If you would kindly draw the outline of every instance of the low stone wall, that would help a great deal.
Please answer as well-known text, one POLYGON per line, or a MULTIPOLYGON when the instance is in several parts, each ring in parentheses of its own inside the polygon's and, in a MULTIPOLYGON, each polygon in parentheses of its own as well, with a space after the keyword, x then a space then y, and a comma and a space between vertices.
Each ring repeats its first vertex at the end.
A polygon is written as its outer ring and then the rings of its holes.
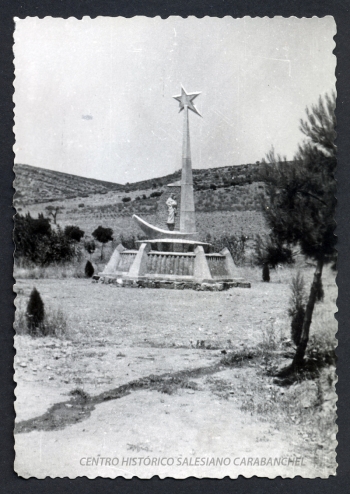
POLYGON ((206 257, 211 275, 214 279, 217 278, 230 277, 230 273, 227 270, 226 265, 226 261, 225 257, 221 254, 206 254, 206 257))
POLYGON ((148 252, 146 272, 150 274, 159 274, 185 276, 193 276, 194 270, 195 254, 186 254, 170 252, 148 252))
POLYGON ((167 280, 143 279, 134 280, 126 279, 118 279, 114 277, 104 276, 99 276, 101 277, 94 276, 93 282, 97 283, 108 284, 116 287, 137 288, 173 289, 177 290, 190 289, 198 291, 223 291, 234 287, 249 288, 252 286, 249 282, 239 281, 224 281, 205 283, 207 282, 199 283, 188 280, 181 281, 167 280))

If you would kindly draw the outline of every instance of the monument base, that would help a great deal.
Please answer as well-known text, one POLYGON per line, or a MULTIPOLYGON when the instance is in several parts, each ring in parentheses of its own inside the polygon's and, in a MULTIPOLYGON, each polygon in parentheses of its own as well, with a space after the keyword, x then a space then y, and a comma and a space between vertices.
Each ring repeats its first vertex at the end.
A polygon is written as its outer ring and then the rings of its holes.
POLYGON ((116 248, 109 262, 102 273, 94 277, 95 281, 111 284, 122 287, 149 288, 185 289, 220 291, 235 287, 250 288, 250 284, 238 276, 237 269, 227 247, 219 253, 210 252, 210 244, 192 240, 156 239, 142 241, 139 250, 127 250, 121 244, 116 248))
POLYGON ((190 289, 198 291, 223 291, 234 287, 247 288, 251 287, 250 283, 246 282, 242 279, 222 280, 205 280, 201 282, 198 282, 194 280, 185 279, 181 280, 179 279, 153 278, 142 277, 137 279, 123 278, 118 278, 106 275, 106 276, 101 275, 99 276, 94 276, 94 281, 99 283, 108 284, 123 288, 137 288, 170 289, 179 290, 190 289))

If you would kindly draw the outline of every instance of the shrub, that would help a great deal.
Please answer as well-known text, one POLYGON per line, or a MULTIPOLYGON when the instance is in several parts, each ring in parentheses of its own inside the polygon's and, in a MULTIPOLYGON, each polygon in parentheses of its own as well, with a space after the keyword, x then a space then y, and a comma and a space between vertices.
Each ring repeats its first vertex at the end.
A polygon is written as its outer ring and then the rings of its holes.
POLYGON ((284 245, 277 239, 272 235, 264 238, 258 234, 255 240, 255 260, 258 266, 264 266, 266 263, 270 267, 274 269, 280 264, 290 264, 294 263, 292 252, 289 246, 284 245))
POLYGON ((126 203, 131 201, 131 198, 129 197, 123 197, 122 200, 122 202, 126 203))
POLYGON ((310 340, 309 345, 307 352, 308 359, 310 360, 320 368, 326 365, 336 365, 337 357, 335 351, 335 339, 327 335, 314 334, 310 336, 310 340))
POLYGON ((110 228, 105 228, 101 226, 97 227, 92 234, 92 235, 96 240, 102 244, 101 249, 101 256, 100 258, 102 261, 103 257, 103 250, 104 244, 108 242, 113 240, 113 230, 110 228))
POLYGON ((68 261, 72 260, 75 255, 74 247, 71 241, 63 232, 59 226, 54 231, 51 227, 49 219, 40 214, 37 219, 33 218, 29 213, 26 216, 16 215, 15 218, 14 239, 16 248, 15 253, 16 260, 23 259, 43 266, 48 264, 68 261))
POLYGON ((80 208, 86 207, 85 206, 85 204, 83 203, 81 203, 77 206, 80 208))
POLYGON ((150 197, 160 197, 163 193, 163 191, 154 191, 156 192, 152 192, 150 195, 150 197))
MULTIPOLYGON (((45 208, 49 216, 50 215, 51 215, 53 219, 55 226, 57 223, 57 217, 58 213, 63 212, 61 211, 65 208, 61 206, 56 206, 50 205, 45 208)), ((72 196, 70 197, 66 197, 69 198, 74 198, 77 196, 72 196)))
POLYGON ((64 233, 59 226, 54 232, 53 230, 50 236, 49 241, 46 245, 42 245, 40 264, 47 265, 53 263, 60 263, 72 260, 75 256, 75 251, 74 246, 70 239, 66 237, 64 233))
POLYGON ((263 266, 262 273, 262 278, 263 282, 270 282, 270 274, 269 267, 267 263, 266 262, 263 266))
POLYGON ((94 252, 96 248, 96 244, 95 244, 94 240, 90 239, 85 241, 84 246, 85 250, 91 255, 94 252))
POLYGON ((27 307, 26 316, 27 325, 30 334, 35 335, 39 333, 41 329, 39 329, 43 322, 45 317, 44 304, 38 291, 34 287, 31 293, 27 307))
POLYGON ((85 232, 81 230, 78 226, 68 225, 70 226, 66 226, 64 230, 64 235, 65 233, 66 237, 73 241, 80 242, 81 238, 84 236, 85 232))
POLYGON ((216 190, 217 188, 217 186, 215 184, 211 183, 210 186, 211 191, 212 190, 216 190))
POLYGON ((295 345, 298 345, 300 341, 303 324, 305 313, 305 300, 306 296, 305 289, 305 283, 303 278, 300 272, 298 271, 295 277, 292 278, 291 285, 291 295, 289 303, 289 308, 288 313, 291 318, 291 337, 295 345))
POLYGON ((92 263, 88 260, 85 266, 85 275, 87 278, 91 278, 92 277, 94 273, 94 269, 92 263))
POLYGON ((67 325, 67 319, 64 313, 60 308, 56 310, 51 310, 47 311, 42 328, 42 336, 50 336, 60 338, 64 337, 67 332, 68 323, 67 325))
POLYGON ((214 251, 221 251, 225 246, 229 250, 232 257, 234 261, 237 265, 243 265, 245 258, 245 251, 247 238, 243 234, 239 236, 231 235, 224 235, 218 238, 213 238, 211 242, 207 241, 212 244, 214 248, 214 251))
POLYGON ((45 311, 45 315, 43 321, 38 326, 34 333, 32 327, 28 325, 25 312, 18 307, 16 310, 16 317, 14 326, 17 334, 20 335, 29 335, 33 337, 39 336, 49 336, 61 338, 66 335, 68 326, 66 317, 61 309, 53 310, 49 309, 45 311))

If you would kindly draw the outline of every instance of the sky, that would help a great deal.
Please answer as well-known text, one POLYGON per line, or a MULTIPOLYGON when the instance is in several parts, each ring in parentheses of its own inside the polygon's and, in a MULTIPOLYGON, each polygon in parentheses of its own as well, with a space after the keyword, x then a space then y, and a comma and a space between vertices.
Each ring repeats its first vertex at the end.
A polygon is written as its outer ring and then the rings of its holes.
POLYGON ((321 18, 219 18, 171 17, 165 20, 160 18, 134 17, 130 19, 105 17, 76 19, 36 18, 15 19, 15 128, 15 162, 118 183, 132 182, 170 174, 181 168, 183 114, 173 96, 178 95, 182 84, 187 92, 201 92, 194 102, 203 118, 190 111, 190 126, 192 161, 193 168, 209 168, 259 162, 273 145, 277 152, 291 159, 303 137, 299 129, 299 120, 305 116, 305 108, 317 102, 319 96, 335 89, 335 73, 336 59, 334 55, 336 27, 332 16, 321 18))

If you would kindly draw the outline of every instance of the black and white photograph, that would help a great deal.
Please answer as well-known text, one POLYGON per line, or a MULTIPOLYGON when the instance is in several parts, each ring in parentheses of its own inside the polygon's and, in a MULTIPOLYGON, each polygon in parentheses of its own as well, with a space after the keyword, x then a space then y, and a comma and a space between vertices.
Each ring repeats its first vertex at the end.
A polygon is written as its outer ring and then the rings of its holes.
POLYGON ((67 477, 165 479, 244 477, 325 478, 336 475, 337 420, 336 369, 337 298, 336 205, 336 89, 335 22, 333 17, 203 17, 100 17, 73 18, 33 17, 15 18, 14 47, 14 206, 15 352, 15 473, 24 478, 67 477))

